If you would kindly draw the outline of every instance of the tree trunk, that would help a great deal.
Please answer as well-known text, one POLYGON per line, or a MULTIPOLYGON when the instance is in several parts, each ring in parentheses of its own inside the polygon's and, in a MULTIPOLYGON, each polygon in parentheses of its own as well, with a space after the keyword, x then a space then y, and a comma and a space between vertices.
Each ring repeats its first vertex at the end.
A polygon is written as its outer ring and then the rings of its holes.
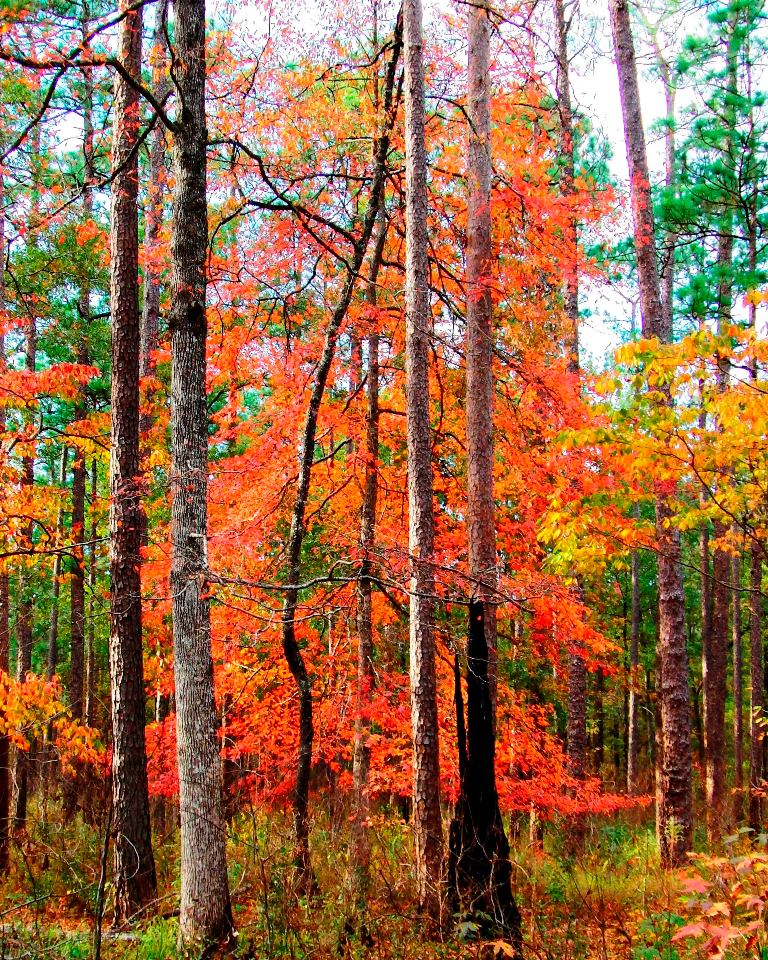
POLYGON ((419 906, 434 923, 440 922, 442 865, 442 827, 440 805, 438 723, 436 692, 434 620, 434 577, 432 567, 434 532, 432 463, 432 440, 429 403, 429 342, 431 327, 428 250, 427 199, 427 180, 421 0, 404 0, 405 76, 406 269, 405 292, 406 314, 406 382, 409 526, 409 549, 411 560, 410 603, 410 668, 413 747, 413 818, 416 852, 416 875, 419 906))
MULTIPOLYGON (((507 840, 499 807, 495 771, 495 736, 488 670, 489 655, 483 618, 485 604, 480 600, 470 600, 468 615, 466 748, 460 750, 461 789, 450 831, 450 883, 458 894, 463 914, 477 915, 481 927, 487 927, 489 916, 493 924, 512 945, 514 958, 522 958, 522 939, 521 918, 512 893, 512 871, 507 840)), ((460 675, 457 667, 456 674, 460 745, 464 739, 462 728, 463 706, 460 694, 460 675)))
POLYGON ((754 831, 759 832, 762 828, 762 806, 760 792, 763 779, 763 763, 766 707, 761 607, 762 569, 762 551, 759 543, 753 542, 750 552, 750 593, 749 616, 750 656, 750 784, 749 817, 750 825, 754 831))
POLYGON ((91 512, 90 542, 88 552, 88 588, 89 592, 88 603, 86 679, 85 723, 89 726, 94 726, 96 717, 96 700, 97 668, 95 644, 97 564, 96 544, 98 529, 95 506, 97 497, 98 462, 95 457, 92 463, 90 504, 91 512))
MULTIPOLYGON (((568 710, 566 748, 571 775, 581 780, 586 774, 587 752, 587 671, 583 653, 572 645, 567 654, 568 710)), ((566 18, 564 0, 555 0, 554 8, 557 33, 557 76, 556 87, 561 130, 561 152, 563 163, 561 192, 566 197, 574 194, 574 136, 568 48, 569 23, 566 18)), ((579 346, 579 293, 578 270, 578 228, 575 218, 569 218, 565 228, 564 246, 566 253, 564 302, 567 324, 568 371, 578 379, 580 373, 579 346)), ((573 838, 580 841, 583 830, 583 822, 574 822, 573 838)), ((576 592, 581 600, 582 590, 580 584, 576 592)))
MULTIPOLYGON (((59 604, 62 570, 62 554, 59 550, 54 557, 52 576, 51 605, 51 620, 49 628, 47 659, 47 677, 49 681, 53 679, 58 667, 58 638, 59 604)), ((62 447, 60 465, 60 485, 63 491, 66 485, 68 454, 68 448, 65 443, 62 447)), ((57 527, 58 541, 61 541, 64 529, 64 508, 60 506, 57 518, 57 527)))
MULTIPOLYGON (((139 130, 139 103, 137 94, 123 78, 115 76, 112 166, 116 173, 113 187, 111 221, 112 399, 112 442, 110 462, 110 661, 113 741, 112 777, 114 822, 115 923, 124 924, 156 897, 157 885, 151 838, 145 742, 145 695, 144 691, 140 563, 142 524, 139 476, 139 356, 140 332, 138 273, 138 163, 135 151, 139 130)), ((132 76, 140 77, 142 11, 125 14, 119 25, 119 58, 132 76)), ((127 0, 123 0, 121 10, 126 11, 127 0)))
MULTIPOLYGON (((18 574, 17 585, 16 637, 17 643, 17 681, 23 682, 32 665, 33 627, 32 616, 33 610, 30 574, 21 567, 18 574)), ((16 748, 14 778, 16 789, 14 823, 15 829, 22 829, 26 826, 29 785, 31 744, 30 752, 16 748)), ((30 312, 25 333, 25 364, 27 371, 34 372, 36 367, 37 337, 36 316, 30 312)), ((29 487, 34 485, 34 458, 26 454, 22 459, 22 485, 29 487)), ((25 540, 31 547, 32 537, 32 526, 28 525, 25 532, 25 540)))
POLYGON ((226 865, 226 830, 223 816, 221 769, 218 746, 211 639, 207 544, 208 416, 206 401, 206 270, 208 249, 205 84, 205 0, 176 0, 174 71, 178 108, 173 140, 174 184, 171 254, 171 339, 172 553, 170 582, 172 608, 181 837, 181 883, 180 940, 186 950, 232 938, 233 926, 226 865))
MULTIPOLYGON (((71 555, 70 566, 70 670, 68 691, 70 712, 75 719, 83 719, 85 616, 85 573, 84 556, 86 471, 85 456, 82 450, 76 448, 74 453, 72 495, 71 555)), ((75 414, 75 419, 81 419, 84 414, 83 407, 77 407, 75 414)))
POLYGON ((734 741, 734 818, 737 823, 741 821, 744 809, 743 796, 744 789, 743 734, 743 685, 742 681, 743 667, 741 601, 741 556, 739 552, 731 557, 732 614, 733 697, 734 703, 733 737, 734 741))
POLYGON ((472 596, 483 604, 488 654, 488 683, 495 718, 497 683, 496 592, 497 582, 496 527, 494 492, 494 400, 492 302, 491 286, 493 270, 492 251, 491 190, 490 43, 491 27, 487 5, 482 0, 468 8, 468 96, 467 113, 469 124, 467 165, 468 187, 466 267, 466 395, 465 400, 467 444, 467 515, 469 570, 472 596))
MULTIPOLYGON (((6 734, 0 734, 0 874, 7 875, 9 866, 11 824, 10 820, 11 798, 10 740, 6 734)), ((4 563, 0 568, 0 675, 8 675, 10 671, 10 610, 9 581, 7 569, 4 563)), ((2 168, 0 168, 0 264, 4 264, 6 256, 4 178, 2 168)), ((0 331, 0 375, 6 371, 5 338, 4 333, 0 331)), ((0 266, 0 312, 6 310, 4 279, 4 269, 0 266)), ((6 425, 5 409, 0 407, 0 432, 4 432, 6 425)))
MULTIPOLYGON (((145 241, 150 258, 144 273, 143 306, 141 325, 140 372, 142 378, 152 375, 154 371, 154 352, 158 349, 161 290, 160 273, 152 258, 160 239, 163 221, 164 198, 166 187, 165 164, 166 142, 166 130, 159 121, 151 134, 149 153, 149 166, 147 187, 145 241)), ((152 48, 152 71, 153 89, 156 99, 162 102, 169 91, 167 31, 168 0, 161 0, 157 7, 152 48)), ((141 423, 141 429, 146 430, 151 425, 149 421, 141 423)))
MULTIPOLYGON (((659 666, 661 674, 661 717, 663 746, 658 827, 663 864, 671 866, 681 863, 692 842, 690 722, 685 614, 679 531, 673 526, 673 513, 667 495, 659 492, 656 501, 656 537, 658 553, 659 613, 659 666)), ((668 342, 673 338, 669 319, 662 307, 656 257, 655 229, 644 131, 642 123, 634 46, 627 0, 611 0, 610 8, 630 177, 636 259, 638 271, 643 335, 668 342)))
POLYGON ((640 595, 639 572, 639 553, 634 549, 631 556, 631 604, 630 667, 628 705, 627 770, 627 792, 632 796, 639 792, 638 780, 639 775, 638 683, 640 627, 640 595))
POLYGON ((366 420, 365 475, 360 527, 360 543, 362 558, 358 588, 358 650, 355 723, 353 757, 353 813, 350 844, 350 882, 355 902, 365 904, 369 885, 370 845, 367 822, 370 814, 370 802, 368 790, 370 759, 368 706, 375 683, 372 602, 372 578, 376 540, 376 514, 378 490, 379 424, 379 340, 377 308, 377 277, 383 253, 387 229, 386 213, 381 207, 366 296, 367 302, 371 309, 366 390, 366 420))

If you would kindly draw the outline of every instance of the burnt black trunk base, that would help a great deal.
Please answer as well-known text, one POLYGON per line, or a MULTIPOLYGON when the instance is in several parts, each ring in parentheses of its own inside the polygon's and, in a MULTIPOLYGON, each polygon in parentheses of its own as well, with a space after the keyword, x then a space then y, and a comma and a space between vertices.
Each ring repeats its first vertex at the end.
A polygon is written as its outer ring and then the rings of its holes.
MULTIPOLYGON (((484 627, 484 609, 482 601, 474 600, 470 602, 467 655, 467 705, 466 750, 460 749, 460 772, 461 790, 449 836, 449 883, 457 911, 475 920, 484 933, 499 934, 513 945, 516 957, 522 956, 522 932, 521 917, 512 892, 512 866, 509 855, 509 847, 500 812, 494 770, 495 742, 492 707, 488 677, 488 652, 484 627)), ((459 732, 464 733, 460 672, 456 669, 456 704, 459 732)))

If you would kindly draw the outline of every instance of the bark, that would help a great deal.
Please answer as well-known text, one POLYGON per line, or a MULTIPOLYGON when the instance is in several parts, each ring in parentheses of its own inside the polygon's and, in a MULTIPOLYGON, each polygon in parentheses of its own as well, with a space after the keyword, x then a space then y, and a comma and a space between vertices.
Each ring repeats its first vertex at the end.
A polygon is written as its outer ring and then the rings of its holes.
MULTIPOLYGON (((52 573, 51 608, 51 621, 49 629, 47 659, 47 677, 50 682, 57 672, 58 664, 58 639, 59 605, 62 571, 62 552, 56 552, 54 559, 52 573)), ((59 481, 62 492, 66 487, 68 456, 69 451, 67 446, 63 444, 61 452, 59 481)), ((64 521, 63 496, 62 504, 59 508, 57 519, 57 544, 62 543, 64 532, 64 521)), ((53 740, 54 731, 52 722, 48 725, 47 738, 49 742, 53 740)))
POLYGON ((489 654, 484 623, 484 603, 480 600, 470 600, 468 615, 467 670, 467 713, 466 736, 462 730, 463 710, 460 673, 456 668, 456 700, 460 734, 466 746, 460 752, 461 789, 450 831, 449 881, 458 896, 462 914, 476 915, 482 927, 488 927, 487 917, 492 918, 492 925, 512 944, 514 957, 522 957, 521 917, 512 894, 512 871, 507 840, 499 807, 495 773, 495 738, 490 683, 488 674, 489 654))
MULTIPOLYGON (((83 451, 76 448, 73 465, 71 546, 70 573, 70 669, 68 689, 70 711, 75 719, 83 719, 84 674, 85 610, 85 572, 84 555, 86 470, 85 457, 83 451)), ((81 419, 86 411, 81 407, 77 407, 75 414, 75 419, 81 419)))
POLYGON ((432 446, 429 401, 429 340, 431 329, 427 211, 427 174, 425 140, 425 113, 421 0, 404 0, 406 223, 406 268, 405 291, 406 319, 406 417, 407 425, 410 579, 410 671, 413 748, 413 819, 416 853, 416 878, 420 909, 436 924, 440 919, 440 892, 442 869, 442 827, 440 805, 438 724, 436 688, 432 558, 434 538, 432 446))
POLYGON ((636 795, 639 791, 638 781, 639 777, 639 732, 638 717, 639 675, 640 606, 639 561, 638 551, 633 551, 631 557, 631 623, 629 660, 630 670, 628 704, 627 773, 627 792, 631 795, 636 795))
POLYGON ((367 823, 370 813, 369 783, 370 749, 368 742, 370 727, 368 708, 375 683, 372 601, 372 578, 376 540, 376 515, 378 492, 379 423, 379 343, 378 320, 375 313, 377 304, 377 278, 385 243, 387 224, 383 208, 379 215, 376 239, 366 293, 366 300, 371 309, 371 330, 367 338, 368 354, 366 389, 366 405, 365 475, 360 527, 360 543, 362 558, 358 588, 358 650, 355 723, 353 757, 353 814, 350 845, 350 877, 353 895, 359 904, 364 904, 370 881, 370 844, 367 823))
MULTIPOLYGON (((0 734, 0 874, 7 875, 9 864, 11 825, 10 819, 11 797, 10 741, 6 734, 0 734)), ((10 609, 9 582, 7 570, 4 565, 0 569, 0 675, 10 673, 10 609)), ((5 277, 4 267, 6 255, 4 204, 4 175, 0 167, 0 311, 6 310, 4 281, 5 277)), ((5 344, 4 333, 0 332, 0 374, 6 370, 5 344)), ((5 430, 6 422, 5 411, 3 407, 0 411, 0 432, 5 430)))
POLYGON ((760 543, 753 542, 750 552, 750 594, 749 617, 750 655, 750 766, 749 781, 750 785, 749 816, 750 827, 758 833, 762 828, 762 807, 760 789, 763 781, 764 725, 766 706, 761 611, 762 564, 762 552, 760 543))
MULTIPOLYGON (((705 660, 703 678, 705 761, 705 795, 708 836, 711 842, 718 836, 723 825, 725 794, 725 706, 729 632, 730 582, 730 558, 725 550, 715 546, 713 558, 713 608, 712 631, 705 660)), ((717 521, 714 526, 715 538, 722 538, 726 533, 726 527, 717 521)))
MULTIPOLYGON (((135 147, 139 131, 139 103, 137 93, 121 77, 115 76, 112 166, 116 173, 112 191, 110 280, 112 320, 112 343, 110 495, 110 638, 109 642, 113 743, 112 781, 114 821, 115 923, 126 923, 156 897, 157 885, 151 838, 145 742, 145 698, 143 670, 140 558, 142 525, 139 474, 139 356, 140 332, 138 273, 138 166, 135 147)), ((127 14, 119 25, 119 58, 133 77, 140 77, 142 10, 127 14)))
MULTIPOLYGON (((166 132, 162 123, 157 123, 151 135, 149 153, 149 164, 146 207, 145 246, 150 256, 144 272, 143 305, 141 324, 140 375, 143 379, 154 374, 154 352, 158 349, 161 299, 161 282, 160 271, 153 258, 160 240, 163 221, 164 197, 166 189, 165 162, 166 148, 166 132)), ((156 99, 162 102, 169 92, 167 34, 168 0, 161 0, 157 8, 152 47, 152 71, 153 89, 156 99)), ((149 428, 150 422, 145 418, 141 425, 142 431, 149 428)))
POLYGON ((208 419, 206 400, 206 275, 208 244, 205 85, 205 0, 176 0, 174 71, 178 108, 173 144, 174 184, 171 253, 171 341, 172 553, 170 582, 172 608, 181 838, 181 879, 180 940, 186 950, 232 938, 233 930, 226 861, 226 830, 223 816, 221 769, 218 747, 211 638, 207 545, 208 419))
MULTIPOLYGON (((556 85, 561 131, 561 151, 563 166, 561 190, 564 196, 573 196, 575 171, 574 152, 574 133, 568 50, 569 23, 566 18, 564 0, 555 0, 555 17, 557 33, 557 78, 556 85)), ((587 733, 587 678, 586 663, 582 652, 572 647, 569 651, 567 661, 568 701, 567 738, 566 745, 570 771, 579 780, 586 775, 587 733)), ((578 255, 577 242, 578 230, 576 218, 570 218, 565 227, 564 246, 566 253, 564 303, 567 323, 566 340, 569 372, 578 378, 580 373, 579 348, 579 310, 578 255)), ((574 839, 580 839, 583 823, 576 823, 574 827, 574 839)))
POLYGON ((743 815, 744 762, 743 725, 743 686, 742 682, 743 668, 741 601, 741 556, 738 552, 731 557, 731 572, 732 634, 733 690, 734 713, 733 726, 734 756, 734 817, 736 822, 740 821, 743 815))
POLYGON ((472 597, 482 601, 488 651, 488 674, 494 717, 497 697, 497 651, 496 618, 497 562, 494 487, 494 400, 492 302, 491 286, 493 269, 491 229, 491 190, 490 45, 491 27, 487 5, 482 1, 468 7, 468 92, 467 113, 469 124, 467 165, 468 189, 466 268, 466 375, 467 505, 468 550, 472 597))
POLYGON ((284 656, 297 686, 299 698, 299 744, 294 805, 295 859, 299 891, 313 892, 316 884, 309 853, 309 788, 313 742, 313 727, 311 682, 302 653, 295 636, 295 620, 298 601, 301 566, 301 551, 306 530, 305 521, 315 447, 317 420, 337 345, 340 328, 347 313, 383 198, 384 181, 390 134, 394 120, 393 101, 396 70, 400 52, 400 23, 398 19, 385 85, 384 109, 386 118, 383 130, 375 146, 375 166, 369 205, 359 239, 355 242, 351 268, 341 295, 327 327, 322 352, 315 375, 306 416, 299 439, 299 473, 286 552, 287 560, 287 585, 282 618, 282 640, 284 656))
MULTIPOLYGON (((690 719, 685 614, 679 533, 672 524, 673 514, 667 495, 659 492, 656 502, 656 540, 658 552, 659 614, 658 660, 661 677, 661 700, 660 709, 663 747, 658 824, 662 861, 666 867, 681 863, 692 841, 691 754, 690 719)), ((611 0, 610 9, 630 178, 635 247, 639 283, 643 335, 667 342, 673 337, 669 319, 663 311, 657 267, 655 229, 644 131, 642 123, 634 46, 627 0, 611 0)))
MULTIPOLYGON (((22 567, 19 571, 17 581, 17 593, 18 597, 16 619, 17 663, 17 680, 21 683, 32 668, 33 624, 32 614, 33 608, 30 576, 22 567)), ((22 829, 26 826, 30 772, 31 745, 29 752, 17 748, 15 752, 15 768, 13 777, 16 787, 14 825, 16 829, 22 829)), ((36 367, 37 337, 36 316, 31 312, 28 317, 25 333, 25 367, 30 372, 34 372, 36 367)), ((26 454, 22 459, 22 485, 29 487, 34 485, 34 458, 26 454)), ((24 539, 29 546, 32 540, 32 529, 31 525, 26 528, 24 539)), ((35 146, 39 147, 39 138, 35 146)))
POLYGON ((98 529, 95 506, 97 497, 98 461, 94 458, 92 465, 90 506, 91 510, 91 522, 88 553, 88 603, 86 681, 85 721, 88 726, 94 726, 95 721, 96 705, 97 668, 95 642, 97 565, 96 544, 98 529))

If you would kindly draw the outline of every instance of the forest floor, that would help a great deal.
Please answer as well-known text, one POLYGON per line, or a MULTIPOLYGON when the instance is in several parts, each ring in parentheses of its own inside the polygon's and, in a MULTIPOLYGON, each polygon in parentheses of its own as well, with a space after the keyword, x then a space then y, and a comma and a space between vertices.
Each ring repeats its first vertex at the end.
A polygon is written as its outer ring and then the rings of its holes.
MULTIPOLYGON (((450 937, 441 942, 426 942, 415 914, 412 858, 407 825, 389 815, 376 819, 371 885, 364 926, 350 922, 351 911, 344 884, 346 843, 342 816, 316 823, 313 835, 313 858, 322 895, 309 902, 292 894, 288 818, 264 813, 238 817, 232 826, 229 855, 233 907, 239 936, 235 956, 254 958, 416 960, 466 958, 501 958, 512 955, 508 946, 481 940, 475 923, 457 916, 450 937)), ((513 841, 516 894, 524 920, 525 954, 533 960, 675 960, 711 956, 768 958, 747 936, 725 943, 727 953, 708 948, 701 938, 674 939, 682 927, 691 922, 691 899, 684 891, 684 872, 666 873, 660 869, 649 809, 587 821, 584 843, 576 854, 567 820, 546 824, 542 843, 532 846, 526 837, 513 841)), ((51 958, 71 960, 93 956, 93 930, 103 843, 97 830, 79 823, 56 831, 49 824, 46 840, 29 838, 16 847, 0 905, 0 958, 51 958)), ((107 887, 101 956, 107 960, 160 960, 177 956, 175 915, 178 892, 177 838, 171 832, 155 845, 162 894, 156 915, 127 934, 110 931, 109 883, 107 887)), ((704 858, 704 870, 718 868, 714 858, 704 858)), ((733 840, 747 850, 748 837, 733 840)))

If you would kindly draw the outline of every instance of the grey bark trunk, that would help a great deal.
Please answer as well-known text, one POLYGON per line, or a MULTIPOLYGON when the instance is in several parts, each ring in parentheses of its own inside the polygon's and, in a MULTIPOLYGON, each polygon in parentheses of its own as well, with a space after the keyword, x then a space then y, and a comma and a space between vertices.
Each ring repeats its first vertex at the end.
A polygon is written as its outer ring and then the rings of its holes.
POLYGON ((205 41, 206 17, 204 0, 176 0, 174 74, 178 102, 173 147, 175 177, 171 248, 171 342, 172 549, 171 582, 181 838, 181 882, 180 939, 186 950, 232 938, 233 927, 226 864, 226 829, 223 814, 221 768, 218 746, 211 636, 207 546, 208 416, 206 401, 206 294, 208 238, 205 86, 206 82, 205 41))
POLYGON ((440 805, 438 723, 436 693, 434 618, 434 578, 432 564, 434 539, 432 447, 429 401, 429 341, 431 330, 428 248, 426 143, 421 0, 404 0, 406 205, 406 382, 409 520, 409 550, 411 558, 410 602, 410 666, 413 749, 413 822, 416 852, 416 879, 420 909, 436 924, 440 918, 443 836, 440 805))
MULTIPOLYGON (((666 495, 658 494, 656 504, 656 538, 658 553, 659 611, 659 669, 661 676, 661 720, 663 751, 659 802, 657 815, 662 861, 667 866, 681 864, 692 840, 691 753, 688 664, 685 628, 685 614, 679 531, 673 525, 673 512, 666 495)), ((656 238, 644 131, 642 121, 634 46, 627 0, 611 0, 610 9, 630 178, 636 258, 638 271, 643 335, 669 343, 672 336, 669 320, 662 308, 656 253, 656 238)))

